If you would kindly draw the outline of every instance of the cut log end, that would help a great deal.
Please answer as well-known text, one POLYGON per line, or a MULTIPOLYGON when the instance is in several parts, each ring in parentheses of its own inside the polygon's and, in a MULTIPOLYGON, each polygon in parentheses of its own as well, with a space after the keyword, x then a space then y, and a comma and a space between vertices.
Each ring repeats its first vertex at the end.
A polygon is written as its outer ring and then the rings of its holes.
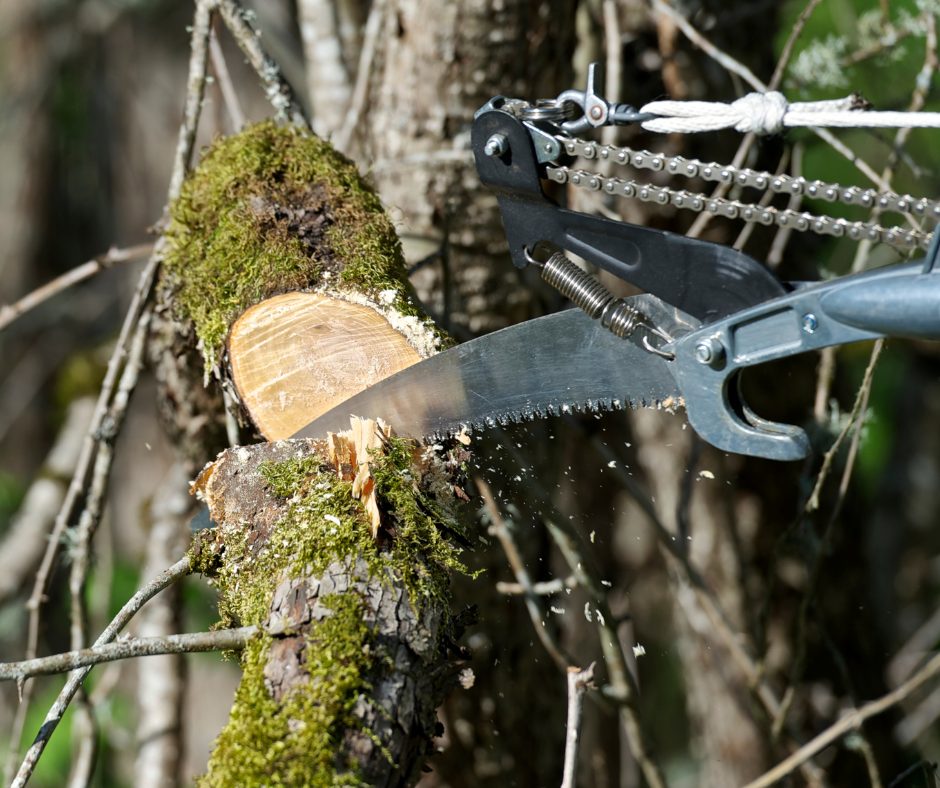
POLYGON ((228 343, 229 362, 237 392, 251 419, 264 437, 272 441, 288 438, 323 413, 379 381, 421 360, 421 355, 384 315, 370 307, 319 294, 289 293, 268 299, 250 308, 233 324, 228 343))

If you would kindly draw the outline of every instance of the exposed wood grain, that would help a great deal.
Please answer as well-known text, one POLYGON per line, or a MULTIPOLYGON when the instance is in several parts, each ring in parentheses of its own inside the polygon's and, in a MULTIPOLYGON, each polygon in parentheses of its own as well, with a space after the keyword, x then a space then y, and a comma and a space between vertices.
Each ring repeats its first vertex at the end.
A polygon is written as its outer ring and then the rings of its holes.
POLYGON ((259 430, 269 440, 288 438, 319 415, 373 384, 419 361, 421 357, 381 314, 368 307, 316 294, 288 293, 264 301, 248 309, 233 325, 228 345, 233 378, 240 397, 259 430))

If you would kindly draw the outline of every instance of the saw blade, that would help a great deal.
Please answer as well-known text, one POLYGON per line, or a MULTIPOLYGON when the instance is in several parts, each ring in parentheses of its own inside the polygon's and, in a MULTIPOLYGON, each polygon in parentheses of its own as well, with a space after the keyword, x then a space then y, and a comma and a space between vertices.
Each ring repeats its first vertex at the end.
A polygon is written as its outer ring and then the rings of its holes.
POLYGON ((509 327, 450 349, 406 369, 370 387, 322 415, 295 434, 293 438, 323 438, 329 432, 348 430, 351 416, 384 420, 400 437, 429 438, 571 412, 606 410, 643 406, 673 407, 680 404, 680 392, 669 368, 672 362, 643 348, 641 330, 625 340, 614 335, 579 309, 572 309, 509 327))

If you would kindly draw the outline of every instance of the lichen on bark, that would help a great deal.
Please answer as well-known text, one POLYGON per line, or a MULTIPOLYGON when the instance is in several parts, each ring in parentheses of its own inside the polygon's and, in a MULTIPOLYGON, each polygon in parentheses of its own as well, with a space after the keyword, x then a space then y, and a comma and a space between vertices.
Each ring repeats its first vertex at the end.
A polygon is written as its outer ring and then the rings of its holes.
POLYGON ((371 521, 350 489, 349 470, 329 463, 325 441, 284 441, 228 450, 202 473, 196 486, 209 503, 217 528, 202 534, 194 550, 195 565, 217 585, 222 626, 257 624, 262 630, 241 655, 243 674, 229 723, 217 741, 201 786, 304 785, 407 785, 429 751, 437 725, 434 711, 456 675, 448 654, 462 626, 450 613, 449 571, 465 571, 454 537, 466 541, 450 480, 462 457, 452 451, 444 456, 393 438, 370 463, 377 497, 383 513, 383 528, 377 541, 371 537, 371 521))

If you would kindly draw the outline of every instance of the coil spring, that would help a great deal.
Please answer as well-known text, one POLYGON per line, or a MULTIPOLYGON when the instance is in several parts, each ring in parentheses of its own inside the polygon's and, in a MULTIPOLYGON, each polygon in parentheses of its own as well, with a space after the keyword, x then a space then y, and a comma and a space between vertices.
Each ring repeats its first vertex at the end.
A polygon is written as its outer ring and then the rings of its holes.
POLYGON ((555 252, 543 265, 541 274, 543 279, 584 310, 592 318, 599 318, 602 325, 620 338, 629 338, 638 326, 643 326, 644 315, 623 300, 617 299, 599 282, 559 252, 555 252))

